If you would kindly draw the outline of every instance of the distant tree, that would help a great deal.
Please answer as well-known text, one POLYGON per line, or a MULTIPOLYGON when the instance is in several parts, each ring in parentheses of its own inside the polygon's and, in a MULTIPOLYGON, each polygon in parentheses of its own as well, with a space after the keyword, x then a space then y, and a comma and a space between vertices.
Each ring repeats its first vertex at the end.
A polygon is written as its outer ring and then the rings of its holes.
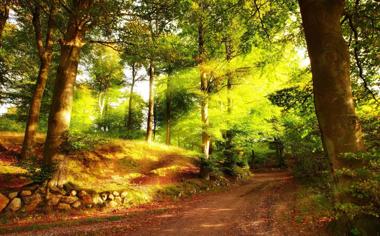
MULTIPOLYGON (((103 46, 94 45, 90 51, 87 56, 88 60, 87 61, 89 74, 91 78, 89 82, 93 90, 96 94, 98 98, 98 102, 99 118, 101 120, 105 118, 107 109, 109 105, 109 101, 108 94, 109 89, 113 87, 121 87, 124 81, 123 66, 122 61, 118 52, 111 48, 103 46)), ((100 127, 105 129, 108 127, 100 127)))

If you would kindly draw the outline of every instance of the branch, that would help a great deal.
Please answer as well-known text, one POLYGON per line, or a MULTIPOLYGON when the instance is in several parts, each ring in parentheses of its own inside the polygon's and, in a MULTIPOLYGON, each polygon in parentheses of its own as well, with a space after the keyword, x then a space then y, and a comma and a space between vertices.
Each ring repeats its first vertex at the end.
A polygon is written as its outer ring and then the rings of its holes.
POLYGON ((104 46, 108 47, 116 51, 121 52, 124 50, 117 48, 115 45, 114 47, 115 43, 117 45, 123 43, 122 41, 110 41, 94 40, 87 40, 88 43, 91 43, 100 44, 104 46))
POLYGON ((369 87, 367 80, 365 79, 364 72, 362 64, 360 60, 358 44, 359 40, 359 35, 357 30, 350 15, 347 15, 349 25, 353 33, 354 37, 354 56, 357 67, 358 67, 359 77, 363 82, 364 87, 366 90, 372 97, 375 101, 376 103, 380 104, 380 103, 376 96, 373 92, 369 87))
POLYGON ((266 35, 268 39, 269 40, 270 40, 270 36, 268 32, 267 31, 267 30, 264 25, 263 18, 262 20, 260 9, 262 5, 259 7, 257 4, 257 0, 254 0, 254 3, 256 10, 257 11, 261 26, 266 35))

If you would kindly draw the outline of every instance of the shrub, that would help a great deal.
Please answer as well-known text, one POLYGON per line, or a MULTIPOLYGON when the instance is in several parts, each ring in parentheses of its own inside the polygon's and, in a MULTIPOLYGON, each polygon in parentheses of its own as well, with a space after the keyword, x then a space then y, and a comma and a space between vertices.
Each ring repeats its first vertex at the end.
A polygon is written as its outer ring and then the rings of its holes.
POLYGON ((368 230, 366 227, 358 223, 365 219, 367 221, 372 220, 377 221, 377 227, 380 228, 380 151, 371 151, 369 152, 357 153, 355 154, 351 153, 345 154, 344 158, 351 161, 356 161, 362 163, 361 167, 354 169, 340 169, 337 173, 338 177, 344 181, 342 185, 337 191, 339 201, 336 204, 336 216, 339 221, 342 221, 351 226, 352 229, 363 234, 368 230))
POLYGON ((25 126, 24 122, 17 121, 16 119, 7 115, 0 117, 0 130, 3 131, 16 131, 20 132, 24 131, 25 127, 25 126))
POLYGON ((70 153, 78 151, 88 151, 92 150, 98 145, 103 144, 109 141, 108 139, 101 135, 96 133, 68 133, 66 136, 65 141, 62 145, 61 147, 61 151, 65 153, 70 153))

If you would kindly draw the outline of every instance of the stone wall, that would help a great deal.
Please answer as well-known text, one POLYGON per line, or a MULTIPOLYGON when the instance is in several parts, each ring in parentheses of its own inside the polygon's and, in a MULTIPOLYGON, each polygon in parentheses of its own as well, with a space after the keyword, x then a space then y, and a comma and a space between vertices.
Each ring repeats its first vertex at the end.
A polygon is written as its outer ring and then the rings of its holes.
POLYGON ((50 184, 47 181, 40 185, 34 185, 25 187, 21 190, 17 191, 12 191, 0 193, 0 213, 11 212, 32 212, 41 209, 60 210, 64 211, 75 210, 86 208, 101 207, 114 208, 129 205, 128 192, 126 191, 119 191, 96 193, 83 190, 65 187, 60 188, 50 184))

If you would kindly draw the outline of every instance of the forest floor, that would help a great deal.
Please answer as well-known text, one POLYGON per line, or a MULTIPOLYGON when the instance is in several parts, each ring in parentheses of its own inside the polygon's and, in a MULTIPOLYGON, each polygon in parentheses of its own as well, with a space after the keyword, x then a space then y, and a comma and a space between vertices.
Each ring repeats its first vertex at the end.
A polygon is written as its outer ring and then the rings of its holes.
POLYGON ((7 233, 11 235, 182 235, 277 235, 327 235, 326 224, 323 218, 313 222, 305 218, 300 220, 299 203, 299 194, 303 187, 296 182, 288 171, 257 172, 250 180, 232 186, 223 192, 211 192, 193 195, 192 197, 181 199, 177 201, 164 201, 101 216, 94 216, 90 218, 65 221, 58 221, 35 224, 0 226, 0 232, 7 233))

